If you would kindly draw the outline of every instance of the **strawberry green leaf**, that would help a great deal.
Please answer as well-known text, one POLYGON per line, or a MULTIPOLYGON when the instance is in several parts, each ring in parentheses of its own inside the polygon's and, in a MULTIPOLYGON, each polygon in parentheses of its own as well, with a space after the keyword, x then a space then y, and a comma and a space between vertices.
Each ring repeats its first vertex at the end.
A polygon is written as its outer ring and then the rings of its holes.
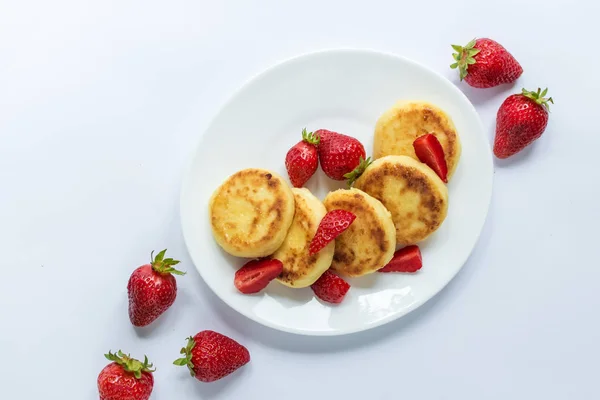
POLYGON ((167 273, 168 273, 180 276, 182 276, 186 274, 186 272, 177 270, 178 269, 171 268, 167 268, 164 270, 166 274, 167 273))
POLYGON ((142 375, 142 372, 153 372, 157 369, 153 369, 153 364, 148 362, 147 356, 144 356, 144 361, 143 363, 136 359, 132 358, 129 354, 124 354, 120 349, 115 355, 110 351, 104 356, 109 360, 114 362, 121 366, 124 370, 131 373, 138 379, 140 379, 142 375))
POLYGON ((303 140, 304 141, 310 144, 317 145, 320 143, 320 137, 312 132, 307 132, 306 128, 303 128, 302 132, 302 136, 303 140))
POLYGON ((187 366, 189 371, 192 376, 195 376, 194 366, 192 362, 192 354, 191 352, 195 345, 196 344, 192 336, 187 338, 188 341, 185 348, 180 349, 180 353, 185 355, 185 357, 179 358, 174 361, 173 364, 179 366, 187 366))
MULTIPOLYGON (((160 251, 154 259, 153 261, 158 262, 162 261, 166 252, 166 249, 160 251)), ((151 258, 153 253, 153 251, 151 254, 151 258)))
POLYGON ((153 253, 152 251, 151 256, 152 262, 151 260, 152 269, 156 272, 163 274, 185 275, 185 272, 178 270, 172 267, 178 264, 181 262, 172 258, 164 258, 165 254, 167 250, 165 249, 158 253, 156 257, 152 257, 153 253))
POLYGON ((481 51, 474 47, 476 43, 476 39, 474 39, 465 46, 453 45, 450 46, 457 52, 452 54, 453 58, 457 62, 450 65, 451 68, 454 69, 458 68, 460 80, 462 80, 467 76, 468 70, 468 66, 476 63, 475 56, 481 51))
POLYGON ((359 160, 359 165, 352 171, 342 176, 348 180, 348 188, 352 187, 353 183, 363 174, 366 169, 372 162, 371 157, 369 157, 365 160, 361 156, 359 160))
POLYGON ((548 91, 548 88, 545 88, 542 92, 541 88, 538 88, 537 91, 529 91, 523 88, 522 91, 522 95, 532 100, 538 104, 543 107, 548 111, 550 111, 550 103, 555 104, 552 97, 547 98, 545 97, 548 91))

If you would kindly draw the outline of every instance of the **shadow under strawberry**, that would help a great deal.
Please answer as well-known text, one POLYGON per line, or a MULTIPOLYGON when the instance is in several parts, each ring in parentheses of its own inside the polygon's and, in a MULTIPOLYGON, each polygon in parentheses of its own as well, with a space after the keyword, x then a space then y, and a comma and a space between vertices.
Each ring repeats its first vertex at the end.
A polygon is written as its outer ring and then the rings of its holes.
POLYGON ((467 97, 474 106, 481 106, 497 100, 503 100, 506 96, 507 93, 512 92, 517 83, 517 82, 507 84, 503 84, 495 87, 486 89, 484 90, 472 87, 459 80, 455 75, 451 80, 467 97))
POLYGON ((505 159, 500 159, 494 156, 494 165, 502 168, 513 167, 518 167, 523 164, 530 163, 529 159, 536 156, 533 154, 537 152, 536 148, 538 143, 533 143, 527 147, 516 154, 510 157, 505 159))

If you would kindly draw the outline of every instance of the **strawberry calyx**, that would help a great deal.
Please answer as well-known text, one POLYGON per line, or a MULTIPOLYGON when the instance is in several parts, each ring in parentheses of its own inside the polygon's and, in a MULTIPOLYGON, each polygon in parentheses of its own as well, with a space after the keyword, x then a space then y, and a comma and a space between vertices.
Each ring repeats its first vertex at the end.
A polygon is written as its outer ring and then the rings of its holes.
POLYGON ((307 132, 306 128, 303 128, 302 133, 302 137, 303 141, 309 144, 315 145, 315 146, 319 145, 320 141, 320 139, 319 135, 314 133, 315 132, 307 132))
POLYGON ((549 88, 545 88, 542 92, 541 88, 538 88, 537 91, 529 91, 523 88, 522 91, 522 95, 534 101, 539 105, 544 106, 548 112, 550 108, 549 102, 550 103, 554 104, 552 97, 545 98, 549 88))
POLYGON ((455 62, 449 66, 453 69, 458 68, 461 82, 467 75, 468 71, 468 66, 476 63, 474 56, 478 54, 481 50, 474 48, 476 43, 476 39, 472 39, 467 45, 463 46, 455 45, 451 45, 456 52, 452 54, 455 62))
POLYGON ((347 179, 348 187, 352 187, 353 183, 363 174, 366 169, 372 162, 371 157, 365 159, 361 156, 359 160, 359 165, 355 169, 350 172, 343 175, 344 178, 347 179))
POLYGON ((164 258, 166 252, 166 248, 160 252, 154 258, 154 250, 151 254, 151 266, 154 271, 162 274, 166 274, 185 275, 185 272, 177 270, 172 266, 179 264, 180 261, 169 258, 164 258))
POLYGON ((130 354, 125 354, 120 350, 116 353, 109 352, 104 356, 109 360, 114 362, 121 366, 126 372, 130 372, 134 375, 136 379, 140 379, 142 375, 142 372, 153 372, 157 369, 153 369, 153 364, 149 362, 147 356, 144 356, 144 361, 143 363, 140 361, 131 357, 130 354))
POLYGON ((192 376, 195 376, 194 367, 192 360, 192 349, 195 347, 196 343, 193 337, 189 336, 187 339, 188 341, 186 346, 180 350, 180 354, 184 355, 184 357, 178 359, 173 362, 174 365, 181 366, 187 366, 192 376))

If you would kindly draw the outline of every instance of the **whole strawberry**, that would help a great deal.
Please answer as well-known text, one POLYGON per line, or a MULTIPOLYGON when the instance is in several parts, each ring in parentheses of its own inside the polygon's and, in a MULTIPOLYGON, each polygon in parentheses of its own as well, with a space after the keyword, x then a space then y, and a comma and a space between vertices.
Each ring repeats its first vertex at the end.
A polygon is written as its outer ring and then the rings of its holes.
POLYGON ((496 131, 494 146, 494 153, 499 159, 504 159, 517 153, 526 147, 541 136, 547 125, 548 119, 549 103, 554 103, 552 98, 545 98, 547 92, 547 88, 542 91, 538 88, 537 92, 533 92, 523 89, 522 93, 509 96, 502 104, 499 109, 497 114, 496 131))
POLYGON ((155 320, 171 306, 175 300, 177 292, 177 286, 175 278, 172 274, 183 275, 186 273, 172 268, 180 262, 169 258, 163 258, 166 252, 166 248, 154 257, 152 252, 151 257, 151 263, 142 266, 136 269, 131 275, 127 286, 129 301, 129 316, 132 324, 139 327, 148 325, 155 320))
POLYGON ((174 364, 180 366, 187 366, 192 376, 203 382, 212 382, 220 379, 230 374, 250 361, 250 354, 246 348, 234 340, 217 332, 206 330, 200 332, 193 337, 189 337, 186 347, 181 349, 180 353, 185 356, 174 361, 174 364))
POLYGON ((100 400, 148 400, 153 390, 154 379, 152 374, 155 370, 151 369, 153 365, 149 363, 146 356, 143 363, 126 355, 119 350, 116 354, 111 353, 105 354, 106 359, 114 362, 107 365, 100 373, 98 377, 97 382, 100 400))
POLYGON ((316 171, 318 166, 318 154, 317 147, 320 141, 318 136, 311 132, 309 134, 304 127, 302 134, 302 140, 291 148, 286 155, 285 165, 291 182, 294 187, 302 187, 316 171))
POLYGON ((465 81, 471 86, 477 88, 490 88, 501 84, 514 82, 522 75, 523 69, 516 59, 501 45, 493 40, 485 38, 478 39, 474 39, 465 46, 452 45, 452 48, 458 53, 452 53, 456 62, 449 66, 454 69, 458 67, 460 74, 460 79, 465 81))
POLYGON ((363 145, 356 139, 352 137, 327 130, 321 129, 314 133, 321 139, 318 148, 319 159, 322 169, 329 178, 336 180, 344 180, 348 178, 346 175, 352 172, 366 157, 366 153, 363 145))

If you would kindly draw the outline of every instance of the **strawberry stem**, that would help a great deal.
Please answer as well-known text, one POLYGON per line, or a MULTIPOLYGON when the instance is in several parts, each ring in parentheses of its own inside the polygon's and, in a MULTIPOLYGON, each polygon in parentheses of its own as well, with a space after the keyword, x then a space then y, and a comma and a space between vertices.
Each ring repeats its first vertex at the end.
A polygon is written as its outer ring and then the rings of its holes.
POLYGON ((185 275, 185 272, 177 270, 172 266, 179 264, 180 261, 169 258, 164 258, 165 254, 167 250, 165 248, 155 256, 157 257, 153 257, 154 251, 151 252, 151 264, 154 271, 162 274, 166 274, 185 275))
POLYGON ((454 69, 458 68, 461 82, 468 74, 468 66, 476 63, 474 56, 478 54, 481 50, 474 48, 476 43, 476 39, 472 39, 468 44, 464 46, 455 45, 451 45, 456 52, 457 53, 453 53, 454 63, 449 66, 454 69))
POLYGON ((352 171, 342 176, 348 180, 348 188, 351 188, 354 182, 363 174, 366 169, 372 162, 371 157, 368 157, 366 160, 361 156, 359 160, 359 165, 352 171))
POLYGON ((315 146, 320 143, 320 138, 319 136, 314 134, 314 132, 307 132, 306 128, 303 128, 302 133, 303 142, 304 141, 315 146))
POLYGON ((549 88, 545 88, 542 92, 541 88, 538 88, 537 91, 529 91, 523 88, 522 91, 522 95, 534 101, 539 105, 545 107, 547 111, 550 111, 550 103, 554 104, 552 97, 545 98, 549 88))
POLYGON ((136 359, 131 358, 130 354, 124 354, 120 349, 115 355, 110 351, 104 356, 109 360, 114 362, 121 366, 124 370, 128 372, 133 373, 136 379, 140 379, 142 375, 142 372, 153 372, 157 369, 152 369, 153 364, 148 362, 147 356, 144 356, 144 361, 143 363, 136 359))
POLYGON ((186 346, 180 350, 180 354, 186 355, 185 356, 174 361, 173 364, 179 366, 187 366, 192 376, 195 376, 194 367, 192 360, 192 350, 195 346, 195 340, 191 336, 187 338, 188 341, 186 346))

